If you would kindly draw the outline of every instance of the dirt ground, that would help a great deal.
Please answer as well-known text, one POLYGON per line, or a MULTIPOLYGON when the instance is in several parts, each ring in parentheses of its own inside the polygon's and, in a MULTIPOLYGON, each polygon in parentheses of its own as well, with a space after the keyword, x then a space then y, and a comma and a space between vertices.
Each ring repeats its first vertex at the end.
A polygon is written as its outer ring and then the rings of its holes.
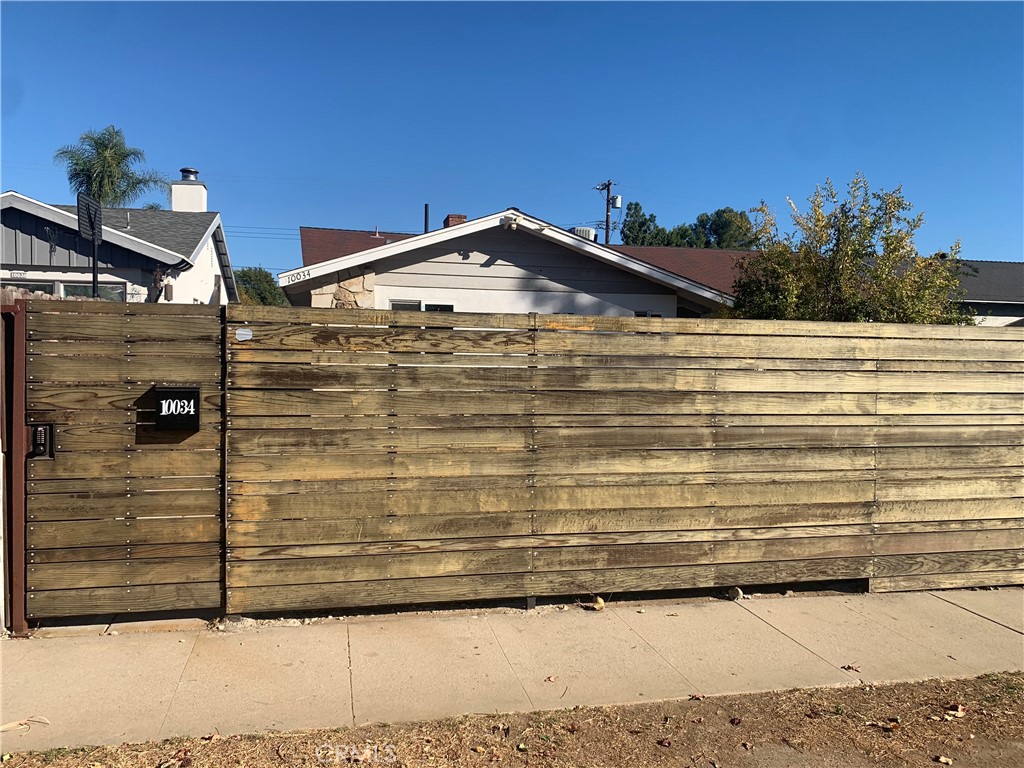
POLYGON ((341 729, 200 738, 2 756, 4 767, 117 768, 268 768, 341 765, 473 768, 481 767, 620 768, 627 766, 702 766, 711 768, 860 768, 864 766, 907 766, 948 765, 983 768, 1024 768, 1024 674, 1006 673, 965 680, 806 690, 697 699, 628 706, 585 708, 520 714, 468 716, 438 721, 341 729))

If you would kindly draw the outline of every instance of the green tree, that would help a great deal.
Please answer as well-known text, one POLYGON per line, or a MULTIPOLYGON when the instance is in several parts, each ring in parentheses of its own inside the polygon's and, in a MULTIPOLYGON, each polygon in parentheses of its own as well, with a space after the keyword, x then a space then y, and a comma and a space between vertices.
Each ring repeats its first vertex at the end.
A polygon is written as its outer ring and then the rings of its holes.
POLYGON ((808 198, 809 208, 805 214, 790 200, 795 231, 781 236, 773 212, 763 203, 753 210, 759 215, 755 228, 755 251, 740 260, 734 285, 735 303, 732 314, 743 318, 859 322, 972 324, 972 316, 959 304, 964 294, 959 281, 967 269, 959 257, 960 243, 955 243, 949 251, 922 257, 913 241, 923 222, 923 214, 912 215, 913 206, 903 197, 902 190, 872 192, 865 177, 858 173, 849 184, 843 199, 829 180, 808 198))
POLYGON ((77 144, 67 145, 58 149, 54 156, 54 162, 65 166, 70 187, 74 193, 84 192, 98 200, 104 207, 127 207, 149 191, 167 189, 168 181, 162 174, 153 171, 135 170, 135 166, 145 160, 142 149, 127 146, 123 132, 111 125, 99 131, 87 131, 81 135, 77 144))
POLYGON ((272 274, 267 270, 261 267, 247 267, 233 270, 241 304, 253 305, 288 306, 290 303, 282 289, 277 285, 272 274))
POLYGON ((690 224, 680 224, 668 230, 658 225, 654 214, 645 215, 639 202, 627 203, 626 213, 621 229, 622 242, 626 245, 644 245, 745 250, 753 246, 754 238, 754 226, 746 212, 735 210, 729 207, 722 208, 710 213, 702 213, 697 216, 696 221, 690 224))
POLYGON ((637 202, 628 202, 626 208, 626 212, 620 230, 620 236, 623 244, 637 246, 662 246, 667 244, 667 235, 666 230, 658 225, 654 214, 648 215, 644 214, 641 204, 637 202))

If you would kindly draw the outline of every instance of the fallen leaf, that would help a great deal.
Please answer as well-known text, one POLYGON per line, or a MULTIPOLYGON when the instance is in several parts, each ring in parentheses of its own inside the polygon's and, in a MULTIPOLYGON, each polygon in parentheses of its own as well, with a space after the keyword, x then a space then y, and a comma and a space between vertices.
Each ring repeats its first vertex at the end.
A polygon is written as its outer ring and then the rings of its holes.
POLYGON ((934 759, 935 762, 945 765, 953 765, 953 759, 945 756, 936 756, 934 759))
POLYGON ((485 753, 486 749, 482 745, 478 745, 473 748, 473 751, 479 754, 485 753))
POLYGON ((738 726, 742 723, 742 719, 737 717, 734 717, 729 720, 730 724, 734 726, 738 726))
POLYGON ((662 738, 657 741, 657 744, 662 747, 671 747, 672 743, 671 739, 667 738, 662 738))
POLYGON ((526 752, 527 750, 527 745, 524 743, 519 743, 516 748, 518 752, 526 752))
POLYGON ((753 749, 754 748, 752 744, 748 742, 741 742, 741 747, 745 750, 749 751, 753 749))
POLYGON ((966 714, 966 707, 962 704, 952 704, 947 707, 947 710, 952 717, 957 718, 963 718, 966 714))
POLYGON ((44 716, 34 715, 24 719, 7 723, 0 726, 0 732, 6 732, 23 729, 27 732, 30 731, 33 725, 50 725, 50 721, 44 716))
POLYGON ((859 666, 851 664, 846 664, 841 667, 841 669, 851 671, 857 672, 861 672, 861 668, 859 666))
POLYGON ((550 675, 544 679, 546 683, 547 682, 552 683, 557 681, 558 677, 557 675, 550 675))
POLYGON ((677 617, 680 615, 677 613, 671 613, 666 615, 666 616, 671 617, 677 617))
POLYGON ((705 696, 701 694, 692 694, 689 696, 689 700, 695 700, 697 701, 702 700, 706 697, 705 696))
POLYGON ((645 609, 640 609, 636 611, 639 614, 643 614, 645 613, 645 609))

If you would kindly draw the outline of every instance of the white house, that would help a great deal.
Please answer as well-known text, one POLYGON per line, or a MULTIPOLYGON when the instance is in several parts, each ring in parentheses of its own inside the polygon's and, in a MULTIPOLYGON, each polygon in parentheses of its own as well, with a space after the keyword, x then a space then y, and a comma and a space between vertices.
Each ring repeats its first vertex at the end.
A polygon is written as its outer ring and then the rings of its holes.
POLYGON ((725 291, 600 244, 581 233, 565 230, 511 207, 503 211, 469 221, 459 215, 448 215, 443 228, 413 236, 302 228, 304 267, 280 273, 279 282, 293 305, 299 306, 513 313, 568 313, 601 315, 702 316, 733 300, 725 291), (356 233, 362 250, 331 256, 332 241, 348 243, 356 233))
MULTIPOLYGON (((118 301, 220 304, 239 301, 220 213, 207 211, 207 188, 193 168, 182 168, 182 179, 171 183, 170 196, 171 210, 103 208, 102 213, 102 243, 99 249, 99 283, 101 297, 118 301)), ((46 204, 11 190, 0 195, 3 233, 0 257, 0 282, 58 296, 91 296, 93 245, 78 234, 76 206, 46 204)))

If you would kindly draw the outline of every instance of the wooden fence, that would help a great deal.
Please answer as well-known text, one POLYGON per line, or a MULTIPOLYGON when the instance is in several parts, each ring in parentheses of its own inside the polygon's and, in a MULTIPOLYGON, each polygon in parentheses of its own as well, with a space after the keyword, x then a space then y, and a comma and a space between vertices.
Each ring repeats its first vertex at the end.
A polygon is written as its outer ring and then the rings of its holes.
POLYGON ((1024 582, 1024 331, 1016 329, 431 313, 29 301, 25 308, 23 391, 27 424, 54 424, 54 456, 26 460, 23 517, 12 521, 10 541, 24 543, 25 612, 29 619, 169 609, 219 608, 232 613, 863 578, 877 591, 1024 582), (179 433, 154 430, 155 385, 200 385, 204 403, 199 431, 179 433))
POLYGON ((25 385, 26 417, 29 424, 54 424, 53 456, 26 460, 25 523, 27 618, 173 609, 218 608, 222 605, 222 308, 203 306, 31 301, 27 303, 25 385), (205 405, 198 433, 170 433, 154 431, 155 385, 201 385, 205 405))
POLYGON ((1024 333, 1020 329, 292 309, 227 307, 226 360, 226 610, 231 613, 841 579, 867 579, 875 591, 1024 582, 1024 333))

